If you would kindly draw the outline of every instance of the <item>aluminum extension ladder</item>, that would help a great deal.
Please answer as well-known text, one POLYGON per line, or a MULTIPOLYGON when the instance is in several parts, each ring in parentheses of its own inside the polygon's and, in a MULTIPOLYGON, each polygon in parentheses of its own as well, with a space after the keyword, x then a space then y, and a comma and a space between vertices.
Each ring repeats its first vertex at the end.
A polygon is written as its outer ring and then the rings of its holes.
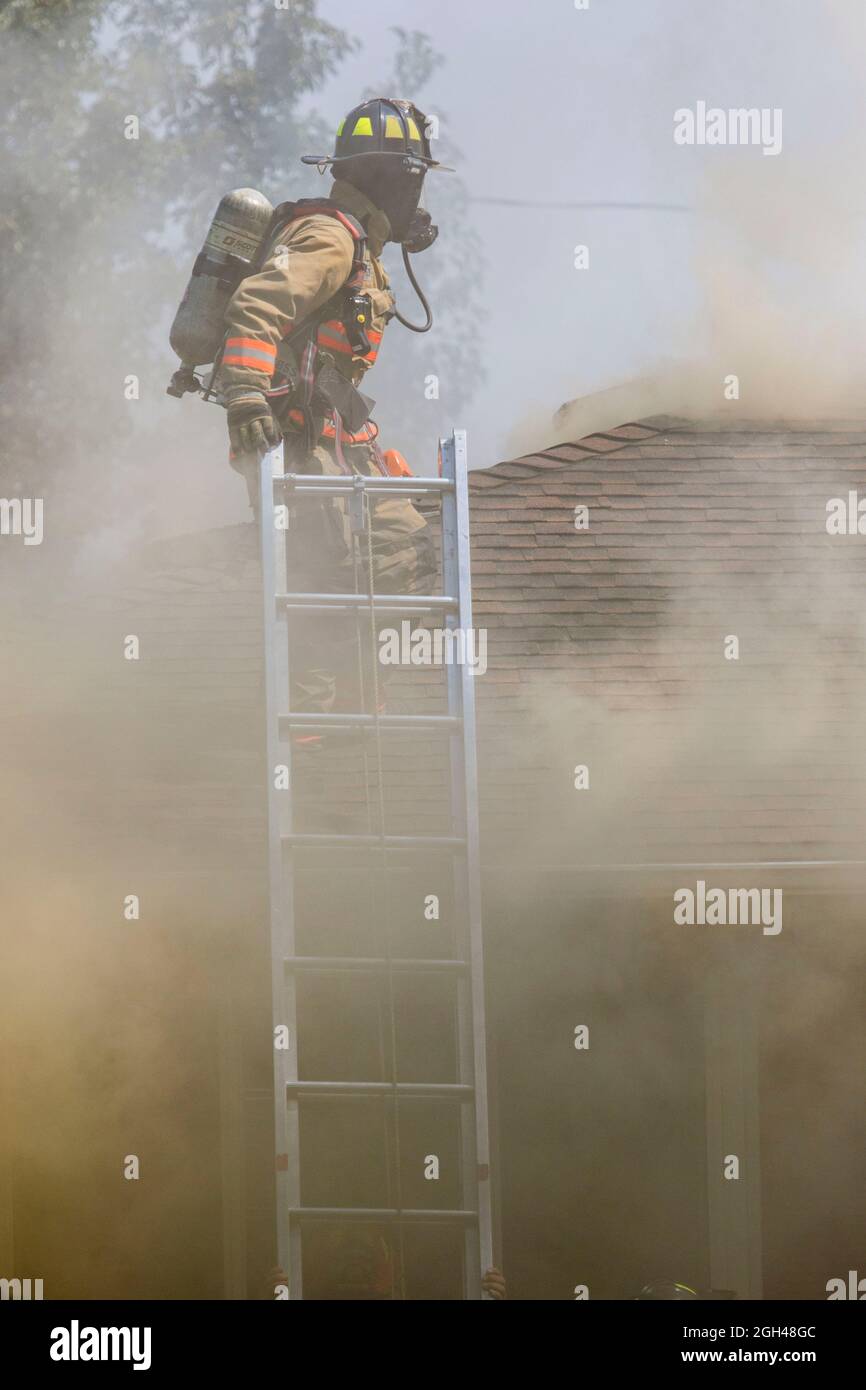
POLYGON ((277 1250, 280 1268, 288 1274, 290 1299, 303 1298, 301 1227, 309 1222, 417 1225, 432 1222, 463 1228, 463 1298, 482 1299, 481 1276, 493 1264, 481 916, 473 674, 467 662, 446 665, 448 715, 296 714, 290 710, 288 615, 293 610, 370 612, 370 594, 285 593, 286 554, 292 538, 276 526, 276 509, 293 495, 320 492, 347 497, 356 518, 367 497, 434 495, 441 499, 443 596, 377 596, 375 614, 438 614, 444 627, 472 631, 466 438, 462 430, 441 441, 442 477, 433 478, 285 475, 282 444, 265 455, 260 463, 259 524, 264 605, 268 788, 269 880, 273 1024, 289 1045, 274 1049, 274 1075, 277 1250), (362 1082, 319 1081, 299 1078, 295 979, 301 971, 365 971, 387 969, 390 989, 394 971, 453 973, 456 985, 457 1083, 417 1083, 395 1077, 397 1056, 391 1056, 391 1079, 362 1082), (303 1207, 301 1199, 301 1108, 308 1097, 379 1097, 394 1101, 394 1126, 399 1125, 399 1105, 414 1098, 452 1102, 459 1109, 460 1206, 459 1210, 343 1207, 303 1207), (452 858, 457 961, 298 956, 295 947, 295 859, 312 847, 338 856, 344 849, 380 851, 384 859, 425 848, 452 858), (296 833, 293 822, 292 732, 301 729, 355 729, 383 734, 405 728, 437 728, 448 740, 451 834, 443 837, 393 836, 384 834, 360 835, 296 833), (289 790, 277 790, 275 769, 287 766, 289 790))

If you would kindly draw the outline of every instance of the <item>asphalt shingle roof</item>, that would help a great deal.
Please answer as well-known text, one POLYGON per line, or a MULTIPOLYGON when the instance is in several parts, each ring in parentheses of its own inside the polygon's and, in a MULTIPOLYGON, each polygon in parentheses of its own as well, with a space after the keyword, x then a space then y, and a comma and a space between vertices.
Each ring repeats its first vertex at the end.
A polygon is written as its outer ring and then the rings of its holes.
POLYGON ((621 855, 625 859, 863 857, 866 760, 850 747, 866 694, 863 607, 866 537, 827 534, 827 499, 866 491, 866 422, 730 423, 653 416, 470 475, 474 619, 488 628, 490 670, 477 683, 484 791, 503 844, 528 832, 539 853, 563 860, 621 855), (576 792, 570 774, 578 763, 589 765, 591 792, 576 792), (575 506, 589 507, 589 529, 575 530, 575 506), (724 639, 739 637, 739 660, 725 660, 724 639), (504 788, 506 777, 512 789, 511 828, 504 788))

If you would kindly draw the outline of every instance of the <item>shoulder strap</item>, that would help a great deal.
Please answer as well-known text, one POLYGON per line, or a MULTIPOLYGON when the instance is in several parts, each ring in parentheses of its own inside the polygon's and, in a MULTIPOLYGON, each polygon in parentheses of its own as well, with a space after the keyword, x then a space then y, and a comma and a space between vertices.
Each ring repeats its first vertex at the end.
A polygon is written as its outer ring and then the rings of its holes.
POLYGON ((343 286, 352 289, 360 287, 364 281, 366 266, 366 256, 367 236, 361 224, 335 200, 309 199, 283 202, 275 208, 263 238, 254 265, 253 273, 261 268, 269 253, 277 236, 294 221, 316 214, 331 216, 340 222, 351 235, 354 243, 354 252, 351 270, 343 286))

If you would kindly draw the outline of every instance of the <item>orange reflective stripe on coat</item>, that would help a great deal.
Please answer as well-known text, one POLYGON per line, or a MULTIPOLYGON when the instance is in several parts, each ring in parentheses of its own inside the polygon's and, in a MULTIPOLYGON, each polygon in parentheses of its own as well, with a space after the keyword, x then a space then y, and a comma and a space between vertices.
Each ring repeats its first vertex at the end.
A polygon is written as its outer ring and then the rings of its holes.
MULTIPOLYGON (((317 337, 317 345, 320 349, 352 356, 352 352, 343 323, 338 320, 329 320, 319 326, 317 337)), ((356 354, 360 359, 371 364, 376 360, 383 333, 372 328, 367 330, 367 335, 371 344, 370 352, 363 354, 356 354)))
POLYGON ((243 337, 228 337, 226 341, 222 362, 226 365, 241 366, 263 372, 270 377, 273 373, 276 361, 276 347, 267 342, 243 337))

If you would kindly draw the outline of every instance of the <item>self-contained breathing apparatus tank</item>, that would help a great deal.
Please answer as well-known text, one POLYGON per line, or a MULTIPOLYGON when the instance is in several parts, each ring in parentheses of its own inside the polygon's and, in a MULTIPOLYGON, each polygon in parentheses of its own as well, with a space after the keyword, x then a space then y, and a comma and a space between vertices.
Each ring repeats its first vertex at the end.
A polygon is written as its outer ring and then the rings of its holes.
POLYGON ((251 272, 273 212, 273 206, 262 193, 250 188, 240 188, 228 192, 219 203, 171 327, 170 345, 182 362, 167 388, 167 394, 180 398, 187 392, 197 392, 205 389, 195 374, 195 367, 215 363, 221 349, 225 332, 225 313, 229 300, 242 279, 251 272))

